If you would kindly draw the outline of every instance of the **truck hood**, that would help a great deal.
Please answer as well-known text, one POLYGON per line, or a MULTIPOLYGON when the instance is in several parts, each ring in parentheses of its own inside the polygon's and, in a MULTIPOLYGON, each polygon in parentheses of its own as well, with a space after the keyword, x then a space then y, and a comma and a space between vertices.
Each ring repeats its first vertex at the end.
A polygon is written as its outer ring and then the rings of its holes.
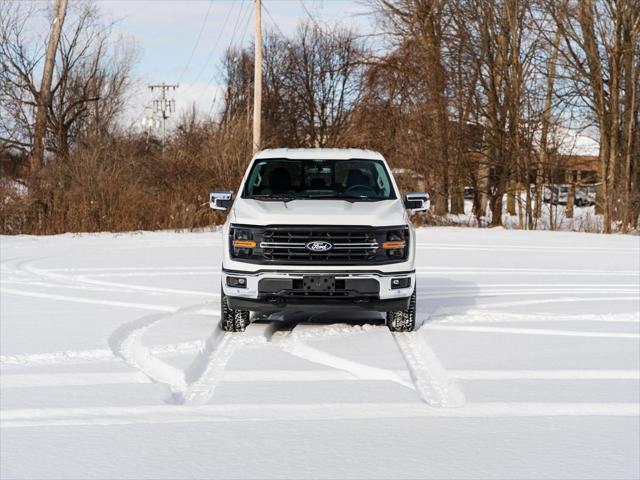
POLYGON ((409 222, 402 201, 398 199, 373 202, 350 202, 343 200, 294 200, 286 203, 282 201, 261 201, 249 199, 237 198, 233 204, 231 221, 236 224, 257 225, 343 225, 366 226, 388 226, 403 225, 409 222))

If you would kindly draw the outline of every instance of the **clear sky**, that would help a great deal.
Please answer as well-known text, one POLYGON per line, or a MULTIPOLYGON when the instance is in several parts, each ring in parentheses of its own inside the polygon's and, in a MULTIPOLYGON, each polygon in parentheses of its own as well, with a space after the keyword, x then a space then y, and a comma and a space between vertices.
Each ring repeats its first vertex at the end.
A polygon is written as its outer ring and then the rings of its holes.
MULTIPOLYGON (((140 52, 136 73, 138 84, 128 116, 137 119, 151 99, 151 95, 144 86, 148 83, 179 83, 180 87, 174 95, 178 112, 189 107, 195 101, 200 112, 207 113, 216 109, 212 104, 215 98, 219 108, 220 61, 226 49, 232 45, 247 45, 253 40, 254 26, 254 0, 94 0, 108 19, 117 20, 117 30, 131 37, 138 45, 140 52)), ((366 2, 349 0, 263 0, 263 28, 279 31, 287 35, 293 35, 298 24, 311 16, 321 23, 340 24, 353 27, 363 34, 371 33, 375 23, 366 2)))

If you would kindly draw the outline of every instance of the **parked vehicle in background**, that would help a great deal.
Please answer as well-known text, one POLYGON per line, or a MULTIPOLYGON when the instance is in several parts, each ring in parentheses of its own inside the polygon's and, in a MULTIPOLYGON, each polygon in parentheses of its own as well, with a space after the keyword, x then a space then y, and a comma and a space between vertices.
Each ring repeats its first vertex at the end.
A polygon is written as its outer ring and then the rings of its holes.
POLYGON ((277 149, 258 152, 250 163, 234 202, 232 192, 213 192, 210 196, 211 208, 219 210, 231 208, 223 228, 223 250, 221 300, 221 327, 227 331, 243 331, 249 323, 251 312, 312 311, 363 309, 385 313, 388 328, 393 331, 412 331, 416 325, 415 233, 407 211, 423 211, 429 209, 429 196, 425 193, 408 193, 403 200, 385 159, 378 152, 350 149, 277 149))
POLYGON ((584 185, 577 188, 575 194, 574 204, 580 207, 591 206, 595 205, 596 201, 596 185, 584 185))
POLYGON ((543 202, 555 205, 566 205, 568 197, 569 191, 569 185, 563 184, 556 184, 552 185, 544 185, 543 194, 543 202))
MULTIPOLYGON (((570 185, 564 184, 548 184, 543 186, 543 202, 556 205, 566 205, 568 200, 570 185)), ((580 207, 591 206, 595 205, 596 199, 596 185, 584 185, 582 186, 576 186, 574 194, 574 205, 580 207)), ((532 196, 535 192, 535 187, 532 187, 532 196)))
POLYGON ((473 200, 474 198, 474 189, 475 188, 466 186, 465 188, 464 186, 464 199, 469 200, 473 200))

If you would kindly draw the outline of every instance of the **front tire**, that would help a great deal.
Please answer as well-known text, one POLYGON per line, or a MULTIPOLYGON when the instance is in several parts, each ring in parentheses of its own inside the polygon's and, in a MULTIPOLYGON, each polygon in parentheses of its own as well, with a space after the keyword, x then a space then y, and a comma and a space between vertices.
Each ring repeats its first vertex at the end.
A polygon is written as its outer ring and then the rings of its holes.
POLYGON ((224 290, 221 288, 221 320, 220 324, 222 329, 227 332, 244 332, 250 321, 250 311, 233 309, 229 305, 227 296, 224 294, 224 290))
POLYGON ((407 309, 387 312, 386 317, 386 323, 390 331, 395 332, 410 332, 415 330, 416 326, 416 292, 415 286, 407 309))

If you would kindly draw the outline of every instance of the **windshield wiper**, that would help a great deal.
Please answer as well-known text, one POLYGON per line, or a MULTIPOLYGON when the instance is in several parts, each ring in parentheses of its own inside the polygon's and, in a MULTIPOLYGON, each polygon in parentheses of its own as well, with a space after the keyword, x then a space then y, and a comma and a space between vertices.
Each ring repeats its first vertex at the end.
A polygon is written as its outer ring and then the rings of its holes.
POLYGON ((369 202, 385 200, 382 198, 364 196, 352 195, 333 194, 331 195, 314 195, 303 198, 306 199, 311 199, 334 200, 343 200, 352 203, 360 201, 365 202, 369 202))
POLYGON ((247 198, 252 199, 268 201, 282 201, 286 203, 290 201, 298 199, 299 197, 288 195, 273 195, 266 194, 262 195, 253 195, 247 198))
POLYGON ((337 196, 334 198, 353 202, 358 201, 379 201, 384 200, 383 198, 375 197, 371 197, 364 195, 355 195, 345 194, 341 194, 337 196))

